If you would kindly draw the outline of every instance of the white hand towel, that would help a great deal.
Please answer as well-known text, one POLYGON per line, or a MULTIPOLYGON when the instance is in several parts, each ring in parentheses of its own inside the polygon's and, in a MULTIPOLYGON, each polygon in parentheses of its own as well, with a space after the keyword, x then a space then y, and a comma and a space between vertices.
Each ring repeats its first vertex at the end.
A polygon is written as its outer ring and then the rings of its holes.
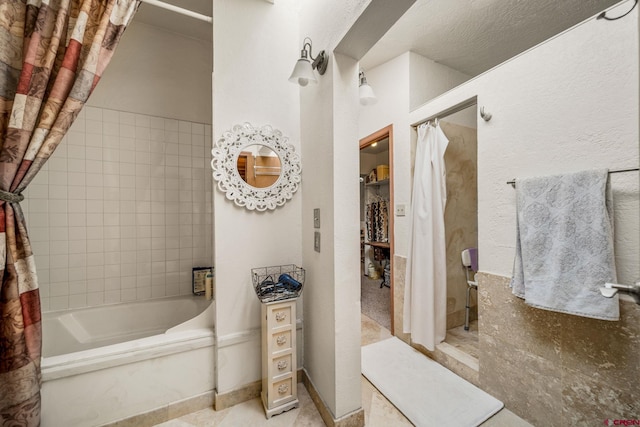
POLYGON ((617 294, 612 298, 604 298, 598 290, 607 282, 616 282, 613 239, 613 218, 611 192, 606 169, 554 176, 520 179, 516 179, 517 201, 517 237, 513 276, 511 282, 512 292, 525 300, 528 305, 548 310, 605 320, 619 320, 619 302, 617 294))

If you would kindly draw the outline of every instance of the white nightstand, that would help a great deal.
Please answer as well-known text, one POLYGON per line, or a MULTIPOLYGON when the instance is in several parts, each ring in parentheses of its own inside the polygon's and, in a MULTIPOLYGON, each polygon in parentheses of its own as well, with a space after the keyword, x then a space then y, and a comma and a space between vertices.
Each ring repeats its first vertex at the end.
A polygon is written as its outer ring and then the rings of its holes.
POLYGON ((297 397, 297 372, 296 349, 296 298, 286 300, 262 303, 262 391, 261 395, 267 418, 299 406, 299 401, 297 397))

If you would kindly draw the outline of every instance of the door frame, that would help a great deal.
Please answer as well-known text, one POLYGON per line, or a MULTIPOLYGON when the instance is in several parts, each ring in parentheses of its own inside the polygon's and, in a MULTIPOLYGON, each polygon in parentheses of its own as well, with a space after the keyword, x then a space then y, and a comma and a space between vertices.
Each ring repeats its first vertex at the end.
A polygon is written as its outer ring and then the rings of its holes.
POLYGON ((394 226, 395 213, 394 196, 393 139, 393 125, 391 124, 359 140, 359 148, 360 150, 374 143, 382 140, 388 138, 389 142, 389 198, 389 229, 390 257, 390 306, 391 334, 395 336, 394 329, 394 274, 395 264, 394 259, 395 249, 394 226))

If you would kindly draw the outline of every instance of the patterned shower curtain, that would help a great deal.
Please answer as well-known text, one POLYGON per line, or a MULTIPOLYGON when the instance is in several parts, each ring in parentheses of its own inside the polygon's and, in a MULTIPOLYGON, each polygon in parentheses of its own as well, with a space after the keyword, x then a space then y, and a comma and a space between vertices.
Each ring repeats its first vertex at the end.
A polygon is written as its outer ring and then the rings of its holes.
POLYGON ((21 194, 52 154, 80 111, 98 82, 124 31, 139 6, 139 0, 0 0, 0 273, 2 282, 0 292, 0 426, 39 426, 40 419, 41 316, 37 274, 24 216, 19 203, 24 198, 21 194))

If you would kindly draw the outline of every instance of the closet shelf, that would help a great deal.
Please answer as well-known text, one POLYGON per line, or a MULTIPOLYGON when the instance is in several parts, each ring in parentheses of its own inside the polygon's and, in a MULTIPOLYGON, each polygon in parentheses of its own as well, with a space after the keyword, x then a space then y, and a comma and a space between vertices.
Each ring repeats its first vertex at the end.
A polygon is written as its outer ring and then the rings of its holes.
POLYGON ((375 186, 388 185, 390 180, 388 179, 384 179, 386 180, 382 180, 373 182, 365 183, 365 186, 375 186))
POLYGON ((389 249, 390 247, 390 243, 386 242, 378 242, 372 241, 363 242, 367 245, 369 245, 371 246, 385 249, 389 249))

